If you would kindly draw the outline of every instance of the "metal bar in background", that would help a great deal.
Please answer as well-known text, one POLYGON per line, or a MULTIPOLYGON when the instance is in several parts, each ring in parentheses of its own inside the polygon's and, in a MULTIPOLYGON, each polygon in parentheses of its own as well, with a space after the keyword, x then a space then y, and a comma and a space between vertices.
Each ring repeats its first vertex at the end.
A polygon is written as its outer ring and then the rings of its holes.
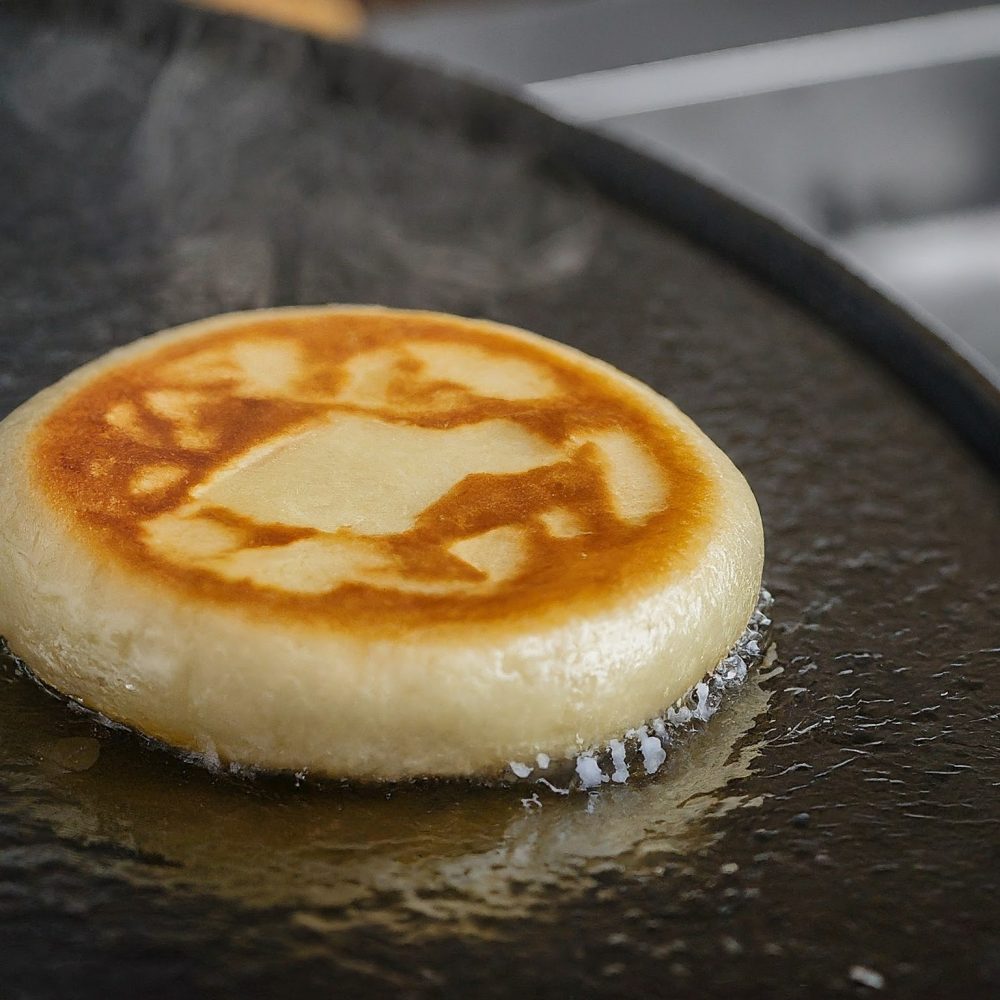
POLYGON ((695 105, 738 96, 767 93, 801 86, 1000 56, 1000 5, 983 7, 734 48, 527 84, 525 91, 533 101, 561 117, 580 122, 594 122, 668 108, 695 105))

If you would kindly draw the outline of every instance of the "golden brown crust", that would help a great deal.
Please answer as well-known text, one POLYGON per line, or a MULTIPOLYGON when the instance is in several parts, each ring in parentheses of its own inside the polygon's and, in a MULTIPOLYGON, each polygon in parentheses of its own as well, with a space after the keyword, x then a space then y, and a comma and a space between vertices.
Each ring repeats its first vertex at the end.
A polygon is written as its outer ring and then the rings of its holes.
POLYGON ((673 422, 667 422, 637 393, 523 334, 452 317, 360 309, 240 316, 199 336, 170 341, 97 374, 57 406, 33 433, 31 475, 52 505, 77 526, 91 551, 169 583, 176 592, 280 620, 389 635, 451 622, 492 622, 522 615, 563 617, 614 601, 691 564, 703 546, 703 529, 712 519, 717 495, 704 457, 673 422), (286 438, 352 415, 394 427, 450 431, 494 421, 516 428, 563 457, 526 470, 466 474, 402 530, 372 533, 262 520, 205 500, 195 514, 198 525, 228 533, 230 552, 271 551, 323 535, 347 544, 360 540, 387 571, 387 583, 346 579, 320 591, 295 591, 248 576, 221 573, 206 562, 188 562, 149 542, 150 524, 189 509, 206 482, 268 441, 286 438), (473 348, 506 363, 524 363, 550 390, 529 400, 477 393, 454 379, 435 377, 413 345, 473 348), (603 433, 623 433, 652 459, 666 486, 667 502, 641 519, 623 518, 609 489, 594 438, 603 433), (526 549, 515 573, 484 588, 482 572, 454 553, 456 543, 509 525, 518 527, 526 549), (375 391, 352 389, 351 362, 384 355, 388 369, 375 391), (426 584, 411 590, 394 585, 402 577, 426 584), (572 530, 560 530, 557 517, 572 519, 572 530))

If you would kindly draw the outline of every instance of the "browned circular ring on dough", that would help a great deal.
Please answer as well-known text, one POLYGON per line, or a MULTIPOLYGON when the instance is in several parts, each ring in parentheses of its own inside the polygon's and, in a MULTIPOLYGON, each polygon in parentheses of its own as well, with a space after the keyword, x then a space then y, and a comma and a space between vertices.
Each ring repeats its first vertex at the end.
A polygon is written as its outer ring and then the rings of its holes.
POLYGON ((44 681, 93 708, 170 744, 245 765, 367 778, 490 773, 528 754, 570 755, 657 714, 703 676, 738 638, 757 599, 763 550, 759 513, 748 486, 726 457, 668 401, 604 363, 548 339, 498 324, 427 312, 332 306, 259 311, 218 317, 149 336, 91 363, 26 403, 0 424, 0 451, 10 472, 0 484, 0 559, 12 569, 0 601, 0 633, 44 681))

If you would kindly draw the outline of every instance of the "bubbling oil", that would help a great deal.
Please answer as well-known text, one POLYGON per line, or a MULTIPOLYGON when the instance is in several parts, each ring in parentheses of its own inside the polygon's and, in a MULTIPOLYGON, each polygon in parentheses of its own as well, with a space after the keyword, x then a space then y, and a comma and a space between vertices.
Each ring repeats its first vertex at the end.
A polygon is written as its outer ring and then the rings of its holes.
POLYGON ((694 722, 706 723, 718 711, 727 693, 742 686, 752 670, 764 663, 769 649, 772 620, 769 614, 774 600, 766 588, 762 588, 754 611, 744 632, 731 650, 707 676, 661 715, 609 742, 606 746, 594 747, 570 759, 554 762, 546 753, 539 753, 533 761, 511 761, 504 777, 511 783, 533 782, 556 794, 567 794, 571 791, 589 791, 609 782, 623 784, 635 776, 656 774, 665 762, 672 742, 694 722))

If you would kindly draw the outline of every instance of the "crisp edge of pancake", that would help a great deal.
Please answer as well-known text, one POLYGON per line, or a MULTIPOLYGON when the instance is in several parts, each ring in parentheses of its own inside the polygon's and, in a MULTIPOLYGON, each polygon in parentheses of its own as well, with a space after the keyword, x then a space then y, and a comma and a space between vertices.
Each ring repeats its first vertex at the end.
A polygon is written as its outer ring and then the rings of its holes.
MULTIPOLYGON (((763 561, 763 533, 756 500, 732 462, 668 400, 601 361, 535 334, 475 319, 473 325, 529 339, 630 389, 698 444, 720 497, 705 525, 702 557, 600 613, 537 621, 381 640, 284 624, 276 630, 231 608, 196 603, 98 553, 73 522, 34 487, 28 462, 32 430, 60 403, 97 374, 170 341, 193 338, 238 322, 242 314, 228 314, 160 332, 100 357, 34 397, 0 423, 0 454, 9 459, 0 483, 0 564, 8 575, 0 594, 0 634, 44 682, 106 716, 180 749, 256 768, 374 779, 499 773, 509 761, 542 752, 565 758, 616 736, 664 710, 712 669, 740 637, 757 600, 763 561)), ((394 310, 363 306, 295 307, 300 314, 394 310)), ((249 319, 289 313, 288 309, 246 313, 249 319)))

